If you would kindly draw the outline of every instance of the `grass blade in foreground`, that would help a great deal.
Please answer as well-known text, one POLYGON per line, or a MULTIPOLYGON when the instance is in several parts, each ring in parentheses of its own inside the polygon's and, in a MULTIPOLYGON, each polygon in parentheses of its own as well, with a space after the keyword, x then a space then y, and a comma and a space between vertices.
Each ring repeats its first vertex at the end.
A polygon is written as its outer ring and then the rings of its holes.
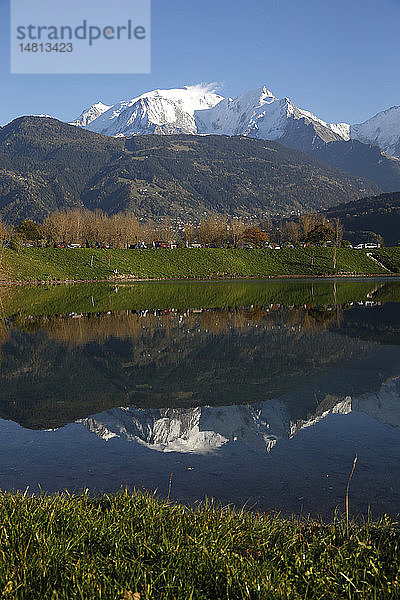
POLYGON ((351 524, 347 536, 345 519, 329 524, 309 519, 297 520, 217 508, 210 503, 197 510, 159 500, 149 494, 125 492, 93 498, 86 494, 77 497, 63 496, 32 497, 20 494, 4 494, 0 496, 0 586, 2 598, 46 600, 80 598, 109 600, 130 597, 159 600, 274 598, 312 599, 373 598, 385 600, 398 598, 400 593, 399 572, 399 526, 386 517, 374 523, 351 524))

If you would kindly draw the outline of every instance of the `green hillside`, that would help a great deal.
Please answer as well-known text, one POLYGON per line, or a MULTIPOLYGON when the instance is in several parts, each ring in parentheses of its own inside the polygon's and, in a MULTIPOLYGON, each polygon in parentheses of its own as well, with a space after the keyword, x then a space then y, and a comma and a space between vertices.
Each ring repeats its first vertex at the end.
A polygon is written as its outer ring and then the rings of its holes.
POLYGON ((162 250, 164 249, 122 250, 28 248, 18 253, 4 247, 0 252, 0 281, 96 280, 113 278, 115 268, 118 272, 118 278, 155 279, 180 279, 285 276, 311 276, 341 274, 389 274, 397 268, 395 261, 393 269, 389 260, 397 261, 396 249, 388 249, 382 257, 388 264, 384 268, 363 251, 340 248, 337 252, 337 266, 335 270, 333 260, 334 248, 307 248, 274 250, 270 249, 219 249, 215 248, 162 250))
POLYGON ((307 155, 273 142, 238 137, 173 135, 169 136, 139 136, 129 139, 116 139, 85 131, 50 118, 22 117, 0 129, 0 217, 13 224, 27 218, 41 221, 57 208, 86 207, 90 209, 100 208, 108 213, 131 210, 139 217, 166 215, 197 220, 201 214, 219 213, 250 217, 266 214, 287 214, 294 210, 305 211, 322 209, 365 196, 379 193, 381 189, 368 180, 353 176, 321 163, 307 155))

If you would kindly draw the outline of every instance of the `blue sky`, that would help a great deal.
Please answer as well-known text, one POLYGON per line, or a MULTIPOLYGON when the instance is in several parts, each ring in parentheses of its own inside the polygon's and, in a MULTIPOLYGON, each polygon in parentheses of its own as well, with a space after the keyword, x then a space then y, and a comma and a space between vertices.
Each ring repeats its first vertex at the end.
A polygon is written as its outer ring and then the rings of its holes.
POLYGON ((0 125, 20 115, 44 113, 66 121, 78 116, 83 109, 99 100, 111 104, 155 88, 178 87, 188 84, 218 82, 221 94, 233 97, 247 90, 266 85, 279 97, 289 96, 299 107, 310 110, 327 121, 361 122, 381 110, 400 103, 400 38, 399 34, 400 0, 250 0, 152 0, 152 71, 150 75, 11 75, 9 67, 9 0, 0 0, 0 125))

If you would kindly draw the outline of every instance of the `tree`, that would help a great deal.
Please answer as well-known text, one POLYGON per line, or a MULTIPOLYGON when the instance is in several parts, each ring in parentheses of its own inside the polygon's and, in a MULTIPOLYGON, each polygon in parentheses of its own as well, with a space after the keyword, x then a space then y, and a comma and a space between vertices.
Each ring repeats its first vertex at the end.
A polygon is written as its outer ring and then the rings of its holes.
POLYGON ((198 236, 201 243, 219 246, 223 246, 229 239, 226 219, 220 215, 214 215, 205 220, 201 221, 198 230, 198 236))
POLYGON ((127 213, 125 216, 125 228, 126 240, 128 243, 131 242, 137 243, 139 239, 140 235, 140 228, 139 223, 136 217, 131 213, 127 213))
POLYGON ((335 218, 333 221, 334 235, 334 249, 333 264, 334 270, 336 270, 337 264, 337 248, 341 245, 343 237, 343 226, 339 218, 335 218))
POLYGON ((10 248, 18 253, 22 250, 23 246, 23 241, 22 237, 17 234, 15 234, 11 237, 10 244, 10 248))
POLYGON ((63 242, 67 241, 67 237, 69 226, 69 215, 67 211, 57 210, 47 217, 44 222, 44 228, 46 237, 50 241, 59 242, 63 242))
POLYGON ((170 242, 174 241, 176 236, 171 217, 165 216, 162 220, 157 229, 158 236, 160 241, 170 242))
POLYGON ((142 225, 140 234, 143 242, 147 245, 149 245, 156 241, 158 237, 156 229, 154 223, 150 220, 148 221, 142 225))
POLYGON ((300 225, 293 221, 286 221, 283 228, 283 234, 285 239, 295 244, 299 242, 300 240, 301 234, 300 225))
POLYGON ((184 237, 185 241, 188 246, 194 241, 196 235, 196 231, 193 225, 189 224, 186 224, 184 228, 184 237))
POLYGON ((33 241, 37 242, 38 240, 43 239, 44 235, 43 227, 39 224, 31 220, 25 220, 20 223, 15 229, 15 231, 23 240, 28 241, 33 241))
POLYGON ((269 216, 265 216, 267 217, 264 217, 260 224, 260 226, 261 230, 265 232, 269 240, 271 240, 273 236, 274 231, 274 227, 271 219, 269 216))
POLYGON ((85 226, 84 233, 86 246, 92 247, 96 245, 96 243, 105 243, 106 239, 109 217, 102 211, 98 209, 94 211, 85 211, 85 226))
POLYGON ((242 221, 238 218, 233 218, 229 225, 229 240, 235 249, 243 242, 244 236, 246 231, 246 227, 242 221))
POLYGON ((299 217, 299 223, 301 230, 303 240, 306 241, 308 236, 311 231, 319 226, 325 226, 328 222, 326 216, 320 213, 314 214, 304 214, 299 217))
POLYGON ((339 218, 335 218, 332 223, 331 226, 333 226, 334 234, 334 243, 336 247, 340 247, 343 239, 343 233, 344 229, 342 224, 339 218))
POLYGON ((266 233, 261 231, 261 229, 257 226, 251 226, 246 229, 244 235, 244 241, 245 241, 256 247, 263 247, 268 240, 266 233))
POLYGON ((334 237, 334 231, 332 227, 328 225, 320 223, 313 228, 309 231, 306 237, 306 241, 310 243, 319 243, 325 241, 332 240, 334 237))
POLYGON ((199 225, 198 230, 198 235, 199 241, 205 244, 211 244, 213 240, 213 229, 210 220, 202 220, 199 225))

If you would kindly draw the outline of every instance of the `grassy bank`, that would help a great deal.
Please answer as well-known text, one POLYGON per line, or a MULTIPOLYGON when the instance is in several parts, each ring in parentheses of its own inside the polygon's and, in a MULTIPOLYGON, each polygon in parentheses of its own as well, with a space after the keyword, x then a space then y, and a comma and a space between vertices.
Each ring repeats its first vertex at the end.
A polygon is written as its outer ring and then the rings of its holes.
POLYGON ((195 600, 288 598, 295 599, 396 599, 400 593, 399 525, 386 518, 360 525, 351 524, 347 534, 344 520, 329 524, 314 520, 296 520, 216 508, 211 505, 195 510, 155 499, 152 495, 123 493, 94 499, 85 494, 79 497, 58 496, 35 498, 3 493, 0 497, 0 586, 2 598, 46 600, 80 598, 84 599, 169 600, 195 600))
POLYGON ((388 269, 371 259, 365 251, 346 249, 339 249, 337 253, 337 266, 334 270, 332 248, 283 249, 278 251, 267 249, 204 249, 146 250, 115 250, 28 248, 18 253, 9 249, 0 249, 0 281, 99 280, 111 278, 115 269, 123 276, 139 279, 202 278, 256 277, 279 276, 314 276, 338 274, 387 274, 400 268, 400 254, 397 249, 385 249, 384 254, 374 253, 388 269))

